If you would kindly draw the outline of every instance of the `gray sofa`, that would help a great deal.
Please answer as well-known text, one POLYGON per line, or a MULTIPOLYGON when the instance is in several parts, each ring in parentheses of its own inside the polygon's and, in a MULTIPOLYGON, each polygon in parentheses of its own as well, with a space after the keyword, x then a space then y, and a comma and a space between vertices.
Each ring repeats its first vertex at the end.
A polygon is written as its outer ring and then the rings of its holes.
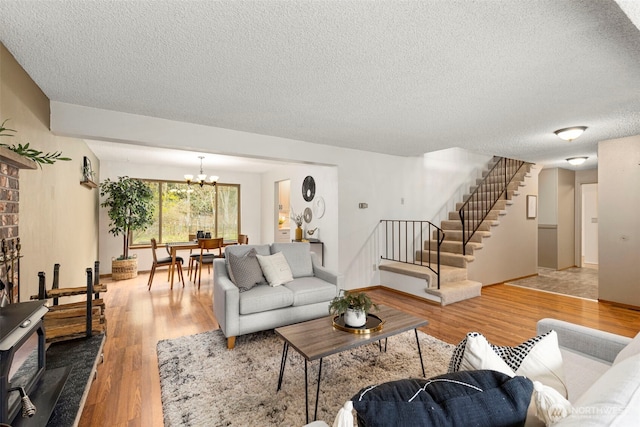
POLYGON ((341 277, 318 264, 307 242, 295 242, 293 243, 274 243, 270 245, 234 245, 225 248, 226 259, 214 259, 214 282, 213 307, 215 316, 227 340, 228 349, 235 348, 235 336, 271 329, 328 315, 328 303, 339 293, 341 277), (242 293, 229 277, 228 260, 230 253, 241 257, 253 248, 260 255, 271 255, 281 251, 290 267, 294 280, 283 285, 273 287, 266 284, 260 284, 242 293))

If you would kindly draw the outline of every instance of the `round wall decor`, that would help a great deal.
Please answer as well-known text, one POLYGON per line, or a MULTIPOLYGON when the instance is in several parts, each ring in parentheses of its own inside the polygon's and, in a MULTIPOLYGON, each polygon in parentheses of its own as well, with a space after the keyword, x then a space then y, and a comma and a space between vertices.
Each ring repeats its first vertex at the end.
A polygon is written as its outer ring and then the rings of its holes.
POLYGON ((315 195, 316 188, 314 178, 311 176, 306 176, 303 182, 302 187, 302 193, 304 200, 308 202, 312 201, 315 195))
POLYGON ((304 220, 306 223, 310 223, 313 217, 311 209, 308 207, 306 208, 305 209, 303 215, 304 220))
POLYGON ((323 198, 324 197, 318 197, 314 203, 313 204, 314 211, 316 219, 317 218, 322 218, 325 212, 325 202, 323 198))

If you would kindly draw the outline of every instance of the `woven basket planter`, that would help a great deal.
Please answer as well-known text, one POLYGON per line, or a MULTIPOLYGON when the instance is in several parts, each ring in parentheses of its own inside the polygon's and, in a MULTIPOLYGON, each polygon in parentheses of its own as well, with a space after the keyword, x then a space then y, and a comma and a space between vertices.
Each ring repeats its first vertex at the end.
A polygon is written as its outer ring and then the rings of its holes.
POLYGON ((137 258, 130 259, 124 259, 122 260, 112 259, 112 280, 122 280, 134 278, 137 276, 137 258))

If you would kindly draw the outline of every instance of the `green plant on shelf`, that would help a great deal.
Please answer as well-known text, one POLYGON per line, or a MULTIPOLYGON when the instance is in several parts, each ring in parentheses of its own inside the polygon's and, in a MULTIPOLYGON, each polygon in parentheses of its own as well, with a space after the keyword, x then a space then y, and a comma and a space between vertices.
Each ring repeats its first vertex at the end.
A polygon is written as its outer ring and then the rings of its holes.
MULTIPOLYGON (((72 159, 67 157, 62 157, 62 152, 58 151, 45 153, 44 152, 30 147, 30 143, 22 144, 21 143, 9 145, 10 144, 0 143, 0 147, 4 147, 14 152, 19 155, 36 162, 41 169, 43 164, 52 164, 58 161, 69 161, 72 159)), ((5 137, 13 137, 17 131, 12 129, 6 128, 5 125, 8 119, 5 119, 0 126, 0 136, 5 137)))

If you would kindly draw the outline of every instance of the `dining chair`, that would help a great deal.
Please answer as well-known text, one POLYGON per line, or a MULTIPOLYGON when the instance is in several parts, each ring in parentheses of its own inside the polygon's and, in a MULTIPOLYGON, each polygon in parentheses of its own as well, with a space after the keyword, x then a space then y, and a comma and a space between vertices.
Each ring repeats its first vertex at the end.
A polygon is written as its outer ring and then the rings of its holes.
MULTIPOLYGON (((196 258, 200 255, 198 253, 194 254, 192 249, 189 252, 190 255, 188 267, 188 271, 190 282, 191 280, 192 268, 196 258)), ((188 234, 188 239, 190 242, 195 241, 193 242, 197 241, 197 234, 188 234)))
MULTIPOLYGON (((166 266, 171 268, 172 260, 171 256, 162 258, 158 258, 156 253, 157 247, 157 242, 155 238, 151 238, 151 245, 153 260, 148 283, 148 290, 152 289, 151 288, 156 268, 166 266)), ((183 257, 176 257, 175 261, 178 269, 179 278, 182 282, 184 288, 184 279, 182 269, 183 261, 183 257)))
POLYGON ((248 236, 249 235, 243 234, 239 234, 238 237, 238 244, 248 244, 249 241, 248 236))
POLYGON ((220 258, 224 257, 222 252, 223 242, 223 238, 214 238, 212 239, 200 239, 198 240, 200 251, 199 255, 195 262, 195 269, 194 280, 196 275, 198 276, 198 289, 200 289, 201 277, 203 266, 207 265, 210 271, 214 258, 220 258), (217 249, 219 253, 208 252, 217 249))

